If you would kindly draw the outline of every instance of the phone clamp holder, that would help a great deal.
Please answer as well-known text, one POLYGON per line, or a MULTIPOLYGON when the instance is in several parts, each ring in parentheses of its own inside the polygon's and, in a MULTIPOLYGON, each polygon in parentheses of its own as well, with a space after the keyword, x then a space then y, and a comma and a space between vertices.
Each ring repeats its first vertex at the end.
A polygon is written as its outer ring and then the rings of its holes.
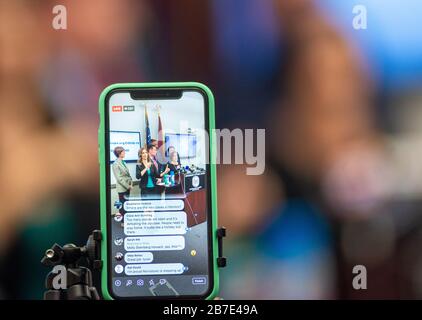
POLYGON ((217 266, 221 268, 226 267, 227 263, 227 261, 226 257, 223 256, 223 238, 226 237, 226 229, 225 227, 221 227, 217 229, 218 250, 217 265, 217 266))
POLYGON ((102 267, 102 262, 100 259, 100 245, 102 238, 101 231, 95 229, 89 237, 85 246, 79 247, 73 244, 67 244, 62 247, 56 243, 50 249, 46 250, 45 255, 40 262, 45 266, 54 268, 46 277, 45 285, 47 290, 44 294, 44 300, 99 300, 100 297, 96 289, 93 285, 92 276, 92 270, 100 270, 102 267), (65 278, 65 285, 63 289, 55 280, 59 275, 58 271, 66 273, 60 277, 65 278), (86 262, 86 267, 79 264, 84 261, 86 262), (63 268, 56 268, 60 266, 63 268))

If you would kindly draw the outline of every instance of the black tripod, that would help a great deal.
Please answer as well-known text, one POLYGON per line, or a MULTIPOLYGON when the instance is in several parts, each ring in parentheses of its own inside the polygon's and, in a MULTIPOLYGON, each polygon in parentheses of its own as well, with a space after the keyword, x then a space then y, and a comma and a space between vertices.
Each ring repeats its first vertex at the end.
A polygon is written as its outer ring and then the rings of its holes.
POLYGON ((42 264, 49 267, 53 267, 53 270, 46 276, 46 287, 47 291, 44 294, 44 300, 99 300, 100 297, 96 289, 93 285, 91 270, 100 270, 102 266, 102 262, 100 256, 101 231, 95 229, 89 237, 85 246, 79 247, 73 244, 67 244, 62 247, 55 243, 51 248, 46 251, 44 256, 41 261, 42 264), (79 264, 84 261, 87 265, 86 267, 79 264))
MULTIPOLYGON (((86 245, 82 247, 78 247, 73 244, 67 244, 62 247, 55 243, 50 249, 46 250, 45 254, 41 261, 42 264, 48 267, 53 267, 53 270, 46 276, 46 287, 47 291, 44 294, 44 300, 101 300, 97 290, 93 285, 91 270, 101 270, 102 266, 102 262, 100 256, 100 247, 102 239, 101 231, 95 229, 88 238, 86 245), (60 271, 66 274, 60 278, 66 282, 57 281, 60 271), (85 260, 86 267, 78 264, 85 260)), ((223 239, 226 235, 226 229, 223 227, 217 229, 218 249, 217 265, 221 268, 226 266, 226 259, 223 255, 223 239)))

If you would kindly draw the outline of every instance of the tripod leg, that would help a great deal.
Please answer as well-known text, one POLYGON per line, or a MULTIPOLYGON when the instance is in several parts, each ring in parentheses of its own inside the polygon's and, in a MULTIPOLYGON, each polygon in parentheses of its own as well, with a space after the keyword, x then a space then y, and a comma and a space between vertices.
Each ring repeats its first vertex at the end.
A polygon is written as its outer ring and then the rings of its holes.
POLYGON ((73 285, 67 289, 67 300, 93 300, 92 296, 91 295, 91 291, 89 287, 85 284, 77 284, 73 285))
POLYGON ((44 295, 43 299, 46 300, 61 300, 61 294, 60 290, 49 290, 45 292, 44 295))
POLYGON ((94 287, 90 287, 89 290, 90 288, 91 296, 91 300, 100 300, 100 297, 96 288, 94 287))

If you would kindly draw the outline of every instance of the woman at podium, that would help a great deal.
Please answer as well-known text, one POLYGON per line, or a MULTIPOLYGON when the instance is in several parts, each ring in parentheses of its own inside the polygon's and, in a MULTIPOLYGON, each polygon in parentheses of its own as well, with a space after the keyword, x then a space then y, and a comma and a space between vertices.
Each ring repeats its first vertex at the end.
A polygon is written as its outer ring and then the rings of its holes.
POLYGON ((174 151, 170 153, 169 158, 169 162, 167 163, 167 167, 171 170, 169 171, 175 173, 177 172, 181 169, 181 165, 179 160, 178 157, 178 153, 175 151, 174 151))
POLYGON ((138 157, 139 157, 136 169, 136 178, 139 179, 139 185, 141 192, 141 197, 149 197, 157 194, 156 181, 159 176, 156 166, 154 166, 151 160, 148 152, 146 148, 141 148, 138 153, 138 157))

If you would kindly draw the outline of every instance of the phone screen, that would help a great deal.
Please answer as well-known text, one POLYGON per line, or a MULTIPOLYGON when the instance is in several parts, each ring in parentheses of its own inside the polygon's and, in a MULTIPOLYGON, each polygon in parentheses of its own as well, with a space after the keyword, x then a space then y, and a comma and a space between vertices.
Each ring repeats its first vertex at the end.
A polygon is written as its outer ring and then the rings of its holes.
POLYGON ((208 295, 213 285, 211 236, 210 181, 208 159, 209 144, 207 95, 198 89, 140 89, 111 91, 106 100, 106 151, 107 169, 108 259, 109 291, 115 298, 164 297, 203 297, 208 295))

